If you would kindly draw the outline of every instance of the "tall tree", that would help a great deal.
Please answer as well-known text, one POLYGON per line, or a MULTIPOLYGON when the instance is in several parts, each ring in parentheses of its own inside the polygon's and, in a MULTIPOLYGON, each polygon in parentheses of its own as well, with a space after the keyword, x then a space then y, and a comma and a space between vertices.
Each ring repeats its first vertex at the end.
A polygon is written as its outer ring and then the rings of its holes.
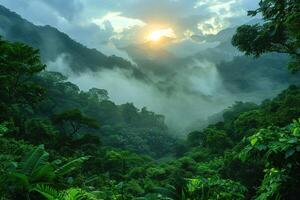
POLYGON ((73 136, 78 133, 79 130, 85 126, 85 127, 97 129, 99 126, 96 121, 96 120, 93 119, 83 115, 80 110, 76 109, 72 110, 68 110, 58 114, 55 114, 52 118, 53 123, 57 124, 57 125, 61 126, 64 131, 65 132, 69 132, 67 133, 71 136, 73 136))

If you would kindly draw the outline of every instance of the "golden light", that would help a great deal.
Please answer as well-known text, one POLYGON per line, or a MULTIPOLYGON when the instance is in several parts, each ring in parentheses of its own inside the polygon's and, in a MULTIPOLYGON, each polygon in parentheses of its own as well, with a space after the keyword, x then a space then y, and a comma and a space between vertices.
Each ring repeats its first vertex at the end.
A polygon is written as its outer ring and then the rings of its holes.
POLYGON ((157 30, 150 32, 146 38, 148 41, 157 42, 161 40, 161 39, 165 37, 168 38, 176 38, 176 36, 173 30, 174 29, 168 28, 167 29, 163 29, 157 30))

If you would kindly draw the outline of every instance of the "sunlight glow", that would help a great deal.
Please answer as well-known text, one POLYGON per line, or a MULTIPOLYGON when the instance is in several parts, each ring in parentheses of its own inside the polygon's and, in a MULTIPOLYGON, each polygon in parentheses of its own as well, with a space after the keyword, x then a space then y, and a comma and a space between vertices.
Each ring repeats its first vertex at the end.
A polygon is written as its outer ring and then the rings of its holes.
POLYGON ((157 30, 150 32, 150 34, 145 38, 149 41, 151 41, 155 42, 160 41, 163 37, 172 38, 176 38, 176 36, 173 30, 174 29, 168 28, 166 29, 157 30))

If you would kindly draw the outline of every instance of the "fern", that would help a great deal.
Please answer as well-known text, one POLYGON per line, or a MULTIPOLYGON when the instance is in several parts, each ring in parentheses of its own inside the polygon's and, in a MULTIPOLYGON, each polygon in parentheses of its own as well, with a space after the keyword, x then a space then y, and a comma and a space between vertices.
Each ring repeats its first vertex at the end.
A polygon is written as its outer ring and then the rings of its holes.
POLYGON ((69 162, 55 170, 55 174, 58 175, 62 176, 71 172, 81 166, 83 162, 84 162, 90 158, 89 156, 83 156, 85 157, 80 157, 73 160, 69 162))
POLYGON ((43 196, 48 200, 56 200, 61 199, 62 196, 60 192, 59 192, 55 189, 51 187, 48 185, 43 185, 39 184, 35 186, 31 191, 35 191, 42 195, 43 196))
POLYGON ((37 192, 40 194, 48 200, 96 200, 96 199, 93 195, 82 190, 77 188, 71 188, 67 190, 60 192, 48 185, 37 185, 31 190, 37 192))
POLYGON ((94 200, 95 198, 90 194, 80 189, 75 188, 71 188, 65 191, 64 200, 94 200))
POLYGON ((33 174, 33 172, 37 170, 40 167, 46 164, 48 160, 49 156, 49 155, 45 150, 43 145, 39 145, 39 146, 31 151, 21 162, 19 166, 19 171, 27 175, 33 174))

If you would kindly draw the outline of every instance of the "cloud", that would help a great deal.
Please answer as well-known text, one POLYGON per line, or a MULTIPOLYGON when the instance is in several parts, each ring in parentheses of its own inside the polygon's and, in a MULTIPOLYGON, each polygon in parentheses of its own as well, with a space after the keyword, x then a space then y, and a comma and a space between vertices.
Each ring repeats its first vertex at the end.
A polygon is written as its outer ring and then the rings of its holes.
POLYGON ((73 20, 75 16, 77 16, 82 11, 83 7, 83 6, 80 1, 81 0, 71 0, 63 1, 63 2, 60 0, 30 0, 33 1, 41 1, 48 5, 50 7, 60 15, 68 20, 73 20))
MULTIPOLYGON (((68 34, 73 38, 86 45, 100 50, 104 47, 104 43, 108 44, 123 39, 128 43, 133 43, 145 39, 140 35, 145 35, 149 28, 154 28, 158 25, 162 28, 172 28, 177 36, 183 39, 188 37, 185 33, 189 31, 195 34, 209 34, 216 33, 222 29, 231 26, 241 23, 248 19, 246 16, 246 10, 254 8, 257 4, 258 0, 159 0, 125 0, 119 1, 109 0, 68 0, 63 2, 59 0, 0 0, 0 3, 17 12, 30 21, 40 25, 51 25, 68 34), (106 26, 108 21, 112 27, 106 26)), ((109 46, 116 46, 116 44, 109 46)))
POLYGON ((94 18, 92 21, 100 26, 102 26, 107 22, 109 22, 111 25, 115 33, 121 33, 125 30, 123 29, 129 29, 132 27, 139 26, 141 27, 145 25, 146 24, 142 21, 138 19, 134 19, 122 16, 122 13, 118 12, 109 12, 104 16, 100 18, 94 18))

